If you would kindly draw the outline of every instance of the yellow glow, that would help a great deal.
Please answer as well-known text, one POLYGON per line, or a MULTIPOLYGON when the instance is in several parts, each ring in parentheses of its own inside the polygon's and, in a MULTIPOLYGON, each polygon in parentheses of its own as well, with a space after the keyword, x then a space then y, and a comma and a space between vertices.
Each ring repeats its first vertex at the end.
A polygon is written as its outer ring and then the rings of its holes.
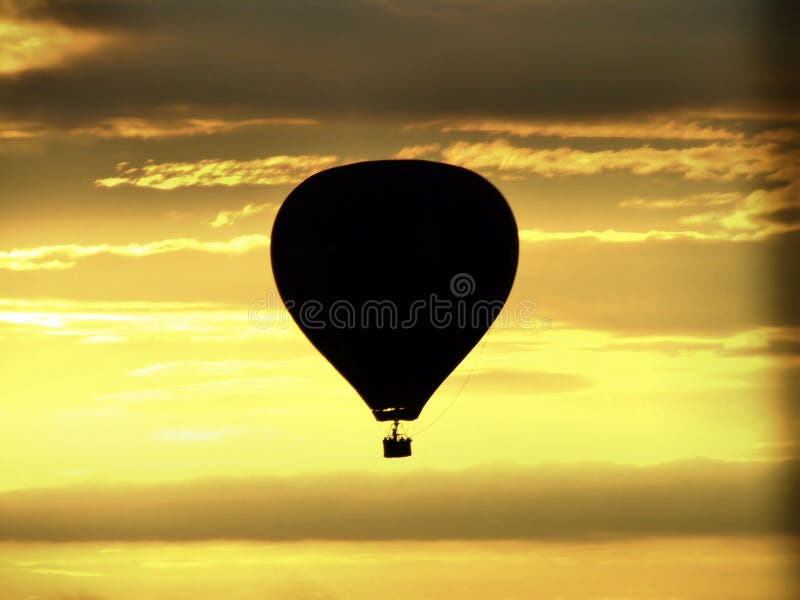
MULTIPOLYGON (((223 308, 175 304, 41 302, 6 302, 0 313, 0 332, 24 352, 4 362, 5 393, 19 407, 4 418, 1 444, 17 458, 4 468, 4 487, 18 487, 102 477, 117 480, 168 480, 178 478, 259 473, 268 455, 271 473, 327 469, 385 469, 376 444, 385 426, 375 423, 359 397, 316 351, 281 310, 268 328, 250 323, 247 306, 223 308), (44 462, 36 449, 55 444, 61 449, 44 462), (80 376, 88 363, 95 374, 90 379, 80 376), (48 378, 36 378, 46 364, 48 378)), ((732 460, 761 459, 775 434, 769 380, 776 361, 763 353, 768 341, 786 333, 761 329, 731 336, 644 336, 635 338, 570 328, 526 330, 501 322, 432 397, 412 435, 447 411, 447 418, 417 438, 418 455, 397 469, 462 468, 492 460, 535 463, 554 460, 604 460, 648 464, 698 456, 732 460), (462 433, 471 430, 468 444, 462 433)))

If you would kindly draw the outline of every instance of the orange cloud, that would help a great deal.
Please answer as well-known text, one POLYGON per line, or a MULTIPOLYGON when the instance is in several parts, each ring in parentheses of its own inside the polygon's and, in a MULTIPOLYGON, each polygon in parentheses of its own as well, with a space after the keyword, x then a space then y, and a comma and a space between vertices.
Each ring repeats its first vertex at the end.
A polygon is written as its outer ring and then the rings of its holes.
POLYGON ((687 179, 730 180, 760 176, 791 179, 796 169, 791 155, 774 155, 775 145, 717 144, 685 148, 657 149, 650 146, 592 152, 565 147, 550 149, 514 146, 503 138, 488 142, 471 143, 462 141, 454 143, 442 150, 441 155, 445 161, 476 170, 496 170, 502 172, 538 174, 547 177, 574 175, 593 175, 615 170, 625 170, 638 175, 650 175, 658 173, 678 173, 687 179))
POLYGON ((90 126, 71 129, 66 133, 103 138, 139 138, 144 139, 170 137, 220 134, 240 129, 272 125, 290 125, 297 126, 316 125, 318 121, 307 118, 260 118, 242 119, 196 118, 155 119, 124 117, 118 117, 104 120, 90 126))
POLYGON ((522 121, 504 120, 473 120, 457 122, 441 126, 441 131, 448 132, 459 131, 507 134, 524 137, 537 136, 568 138, 618 138, 696 140, 738 140, 744 137, 743 133, 709 125, 702 124, 697 118, 659 116, 640 119, 590 122, 529 120, 522 121))
POLYGON ((117 164, 118 175, 95 180, 96 186, 110 188, 125 185, 166 190, 182 187, 198 186, 202 187, 217 186, 258 185, 275 185, 295 183, 322 169, 332 166, 338 161, 338 157, 331 155, 279 155, 245 161, 208 159, 192 163, 156 163, 149 161, 141 167, 131 167, 125 162, 117 164))
MULTIPOLYGON (((729 108, 717 107, 705 109, 675 110, 624 118, 587 120, 583 119, 563 120, 541 119, 508 119, 488 117, 483 118, 443 119, 411 124, 404 129, 435 128, 444 132, 478 132, 492 134, 503 134, 524 137, 534 136, 568 138, 669 139, 676 140, 742 140, 749 136, 741 127, 741 121, 755 122, 758 128, 762 128, 765 121, 793 122, 800 120, 800 112, 773 107, 729 108)), ((778 129, 770 129, 754 136, 755 140, 780 142, 797 140, 798 130, 788 126, 778 129)))
POLYGON ((771 190, 758 189, 748 194, 729 207, 707 211, 683 217, 679 221, 688 225, 709 225, 714 226, 734 239, 761 239, 777 233, 800 230, 800 183, 794 182, 788 186, 771 190))
POLYGON ((68 244, 22 249, 13 249, 9 251, 0 251, 0 270, 25 271, 34 270, 65 269, 74 267, 78 259, 104 254, 128 257, 142 257, 189 250, 221 254, 239 254, 255 249, 263 249, 269 242, 267 235, 243 235, 227 241, 201 241, 191 238, 180 238, 161 240, 140 244, 135 243, 124 245, 101 244, 86 246, 75 244, 68 244))
POLYGON ((28 139, 41 136, 43 131, 40 125, 30 122, 8 122, 4 123, 0 122, 0 139, 28 139))
POLYGON ((734 192, 708 192, 706 193, 693 194, 682 198, 660 198, 656 199, 632 198, 621 202, 617 205, 622 208, 652 209, 659 210, 666 210, 686 207, 701 206, 719 206, 728 205, 741 198, 741 194, 734 192))
POLYGON ((116 117, 101 120, 85 126, 68 128, 52 128, 41 122, 32 121, 0 123, 0 139, 23 139, 62 135, 81 136, 105 139, 123 138, 146 139, 222 134, 242 129, 274 125, 293 126, 307 126, 319 124, 317 120, 306 118, 284 118, 280 117, 268 118, 232 119, 207 117, 153 118, 116 117))
POLYGON ((52 22, 31 22, 0 17, 0 74, 16 74, 32 70, 58 66, 86 54, 96 51, 110 41, 109 36, 95 32, 71 29, 52 22))
POLYGON ((758 189, 746 195, 738 193, 710 193, 697 194, 677 199, 651 199, 636 198, 620 202, 619 207, 649 209, 669 209, 695 207, 706 210, 677 219, 680 224, 695 227, 701 227, 703 231, 691 230, 675 230, 621 231, 610 229, 601 231, 593 230, 559 232, 525 229, 520 231, 520 241, 531 243, 583 239, 592 239, 604 242, 644 242, 652 240, 668 241, 681 239, 721 241, 759 241, 779 233, 800 230, 800 204, 797 182, 787 186, 770 190, 758 189))
POLYGON ((643 242, 651 240, 659 240, 666 241, 682 239, 703 240, 712 240, 727 239, 724 234, 711 234, 694 231, 674 231, 652 230, 639 232, 608 229, 602 231, 590 230, 567 232, 550 232, 537 229, 524 229, 519 231, 520 241, 530 243, 587 239, 593 239, 599 241, 620 243, 643 242))

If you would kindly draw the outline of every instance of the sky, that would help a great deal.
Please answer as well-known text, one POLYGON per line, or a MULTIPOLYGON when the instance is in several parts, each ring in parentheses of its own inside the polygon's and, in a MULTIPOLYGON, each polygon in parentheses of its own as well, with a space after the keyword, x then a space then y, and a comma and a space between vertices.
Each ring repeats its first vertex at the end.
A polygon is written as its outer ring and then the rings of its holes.
POLYGON ((197 598, 443 598, 674 600, 791 599, 799 586, 797 524, 787 516, 800 482, 800 314, 797 309, 800 239, 800 122, 794 4, 775 0, 560 0, 379 0, 281 1, 7 0, 0 2, 0 588, 0 600, 107 600, 197 598), (420 158, 464 166, 488 178, 506 197, 519 227, 520 262, 514 287, 502 316, 407 428, 414 439, 412 458, 386 461, 379 445, 385 430, 345 380, 317 353, 281 307, 269 263, 270 227, 281 202, 302 179, 334 165, 388 158, 420 158))

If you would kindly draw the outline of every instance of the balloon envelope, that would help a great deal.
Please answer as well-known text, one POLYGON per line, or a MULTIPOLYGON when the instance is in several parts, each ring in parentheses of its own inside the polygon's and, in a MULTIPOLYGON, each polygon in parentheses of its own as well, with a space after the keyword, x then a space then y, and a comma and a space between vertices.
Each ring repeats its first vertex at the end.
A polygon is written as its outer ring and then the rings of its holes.
POLYGON ((309 340, 355 388, 379 421, 416 419, 429 397, 476 344, 500 312, 512 286, 518 261, 518 236, 513 214, 499 191, 475 172, 446 164, 414 160, 395 160, 358 163, 329 169, 309 177, 290 193, 277 214, 271 236, 271 260, 278 291, 292 316, 309 340))

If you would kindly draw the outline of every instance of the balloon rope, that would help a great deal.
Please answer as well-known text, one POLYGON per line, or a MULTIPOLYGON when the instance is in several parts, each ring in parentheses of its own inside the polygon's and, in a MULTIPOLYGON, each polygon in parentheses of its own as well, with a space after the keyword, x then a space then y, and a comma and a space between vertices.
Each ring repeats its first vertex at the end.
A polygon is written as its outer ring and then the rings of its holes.
POLYGON ((420 430, 412 433, 411 435, 416 438, 418 435, 432 427, 450 408, 455 402, 469 381, 473 373, 482 354, 488 339, 489 332, 487 331, 478 353, 474 360, 471 368, 467 376, 464 380, 453 398, 444 410, 430 423, 420 430))

